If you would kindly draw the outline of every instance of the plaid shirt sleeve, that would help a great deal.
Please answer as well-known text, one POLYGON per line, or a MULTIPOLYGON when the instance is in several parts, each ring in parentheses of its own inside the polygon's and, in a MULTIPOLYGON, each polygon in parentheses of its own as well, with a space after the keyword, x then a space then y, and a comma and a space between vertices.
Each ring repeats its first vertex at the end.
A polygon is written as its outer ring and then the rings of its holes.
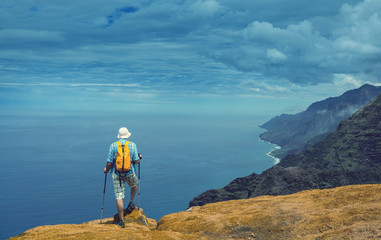
POLYGON ((113 163, 113 162, 116 157, 117 144, 116 143, 112 143, 110 146, 108 155, 107 162, 113 163))
POLYGON ((139 160, 138 152, 136 144, 132 142, 130 142, 129 145, 131 159, 132 161, 136 161, 139 160))
MULTIPOLYGON (((113 163, 115 158, 116 158, 117 144, 116 142, 115 142, 111 144, 109 150, 108 156, 107 158, 107 162, 112 163, 113 163)), ((115 171, 115 164, 113 164, 113 166, 111 168, 109 172, 112 173, 116 172, 115 171)))

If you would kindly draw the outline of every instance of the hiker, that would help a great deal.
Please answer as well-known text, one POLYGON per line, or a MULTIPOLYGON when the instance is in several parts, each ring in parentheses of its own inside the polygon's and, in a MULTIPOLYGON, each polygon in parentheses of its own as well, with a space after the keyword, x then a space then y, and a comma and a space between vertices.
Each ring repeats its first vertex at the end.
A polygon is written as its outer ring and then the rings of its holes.
POLYGON ((130 201, 127 208, 127 212, 131 212, 135 207, 133 203, 134 198, 137 191, 138 180, 135 173, 135 169, 134 165, 140 163, 142 156, 137 150, 136 144, 132 142, 127 140, 131 135, 127 128, 123 127, 119 129, 118 136, 119 140, 111 144, 107 160, 106 166, 104 169, 104 174, 111 170, 116 201, 117 209, 120 221, 118 225, 124 228, 125 227, 124 218, 124 205, 123 200, 125 196, 125 183, 127 183, 131 189, 130 201), (123 169, 120 169, 120 161, 123 161, 123 169))

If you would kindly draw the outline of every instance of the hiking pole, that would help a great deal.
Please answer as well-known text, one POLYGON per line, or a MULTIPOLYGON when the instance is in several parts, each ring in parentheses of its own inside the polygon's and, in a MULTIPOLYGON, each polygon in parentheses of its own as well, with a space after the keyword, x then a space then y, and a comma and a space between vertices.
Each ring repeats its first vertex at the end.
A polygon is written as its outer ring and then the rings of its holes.
MULTIPOLYGON (((138 209, 140 209, 140 184, 141 186, 140 181, 140 161, 139 161, 138 166, 138 209)), ((141 160, 142 158, 142 157, 141 153, 138 153, 139 160, 141 160)))
POLYGON ((102 223, 103 212, 104 206, 105 193, 106 189, 107 171, 105 174, 104 188, 103 195, 103 199, 101 213, 101 218, 100 223, 102 223))
POLYGON ((139 162, 138 169, 138 186, 139 184, 138 189, 138 209, 140 209, 140 164, 139 162))

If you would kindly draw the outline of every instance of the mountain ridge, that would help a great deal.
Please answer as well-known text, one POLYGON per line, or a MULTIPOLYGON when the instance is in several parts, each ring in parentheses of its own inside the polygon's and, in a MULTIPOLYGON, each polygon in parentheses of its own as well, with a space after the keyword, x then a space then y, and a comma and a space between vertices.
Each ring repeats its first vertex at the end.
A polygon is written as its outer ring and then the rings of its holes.
POLYGON ((331 97, 324 100, 313 103, 304 111, 296 114, 282 114, 271 119, 259 127, 268 130, 260 135, 260 139, 279 145, 281 149, 272 151, 271 155, 278 158, 282 158, 289 154, 304 150, 316 143, 320 141, 330 133, 333 132, 341 121, 346 120, 356 111, 369 102, 381 93, 381 87, 366 84, 357 89, 350 90, 337 97, 331 97))
POLYGON ((340 123, 336 131, 330 134, 322 141, 314 145, 310 149, 290 155, 284 158, 276 165, 259 174, 254 173, 246 177, 238 178, 234 180, 223 188, 209 190, 193 198, 189 203, 189 207, 196 206, 201 206, 207 203, 238 199, 249 198, 264 195, 281 195, 290 194, 304 190, 313 189, 322 189, 354 184, 381 183, 381 94, 375 99, 355 113, 352 117, 347 120, 340 123))

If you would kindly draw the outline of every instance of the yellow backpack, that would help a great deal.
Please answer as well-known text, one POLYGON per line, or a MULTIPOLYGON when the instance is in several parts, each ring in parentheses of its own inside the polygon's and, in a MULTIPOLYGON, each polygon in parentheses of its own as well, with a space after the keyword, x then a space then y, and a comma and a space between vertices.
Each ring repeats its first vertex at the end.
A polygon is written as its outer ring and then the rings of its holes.
POLYGON ((129 141, 127 141, 123 146, 121 142, 117 141, 118 146, 117 149, 115 165, 116 166, 116 170, 120 172, 128 172, 131 168, 131 160, 130 151, 128 147, 129 141))

